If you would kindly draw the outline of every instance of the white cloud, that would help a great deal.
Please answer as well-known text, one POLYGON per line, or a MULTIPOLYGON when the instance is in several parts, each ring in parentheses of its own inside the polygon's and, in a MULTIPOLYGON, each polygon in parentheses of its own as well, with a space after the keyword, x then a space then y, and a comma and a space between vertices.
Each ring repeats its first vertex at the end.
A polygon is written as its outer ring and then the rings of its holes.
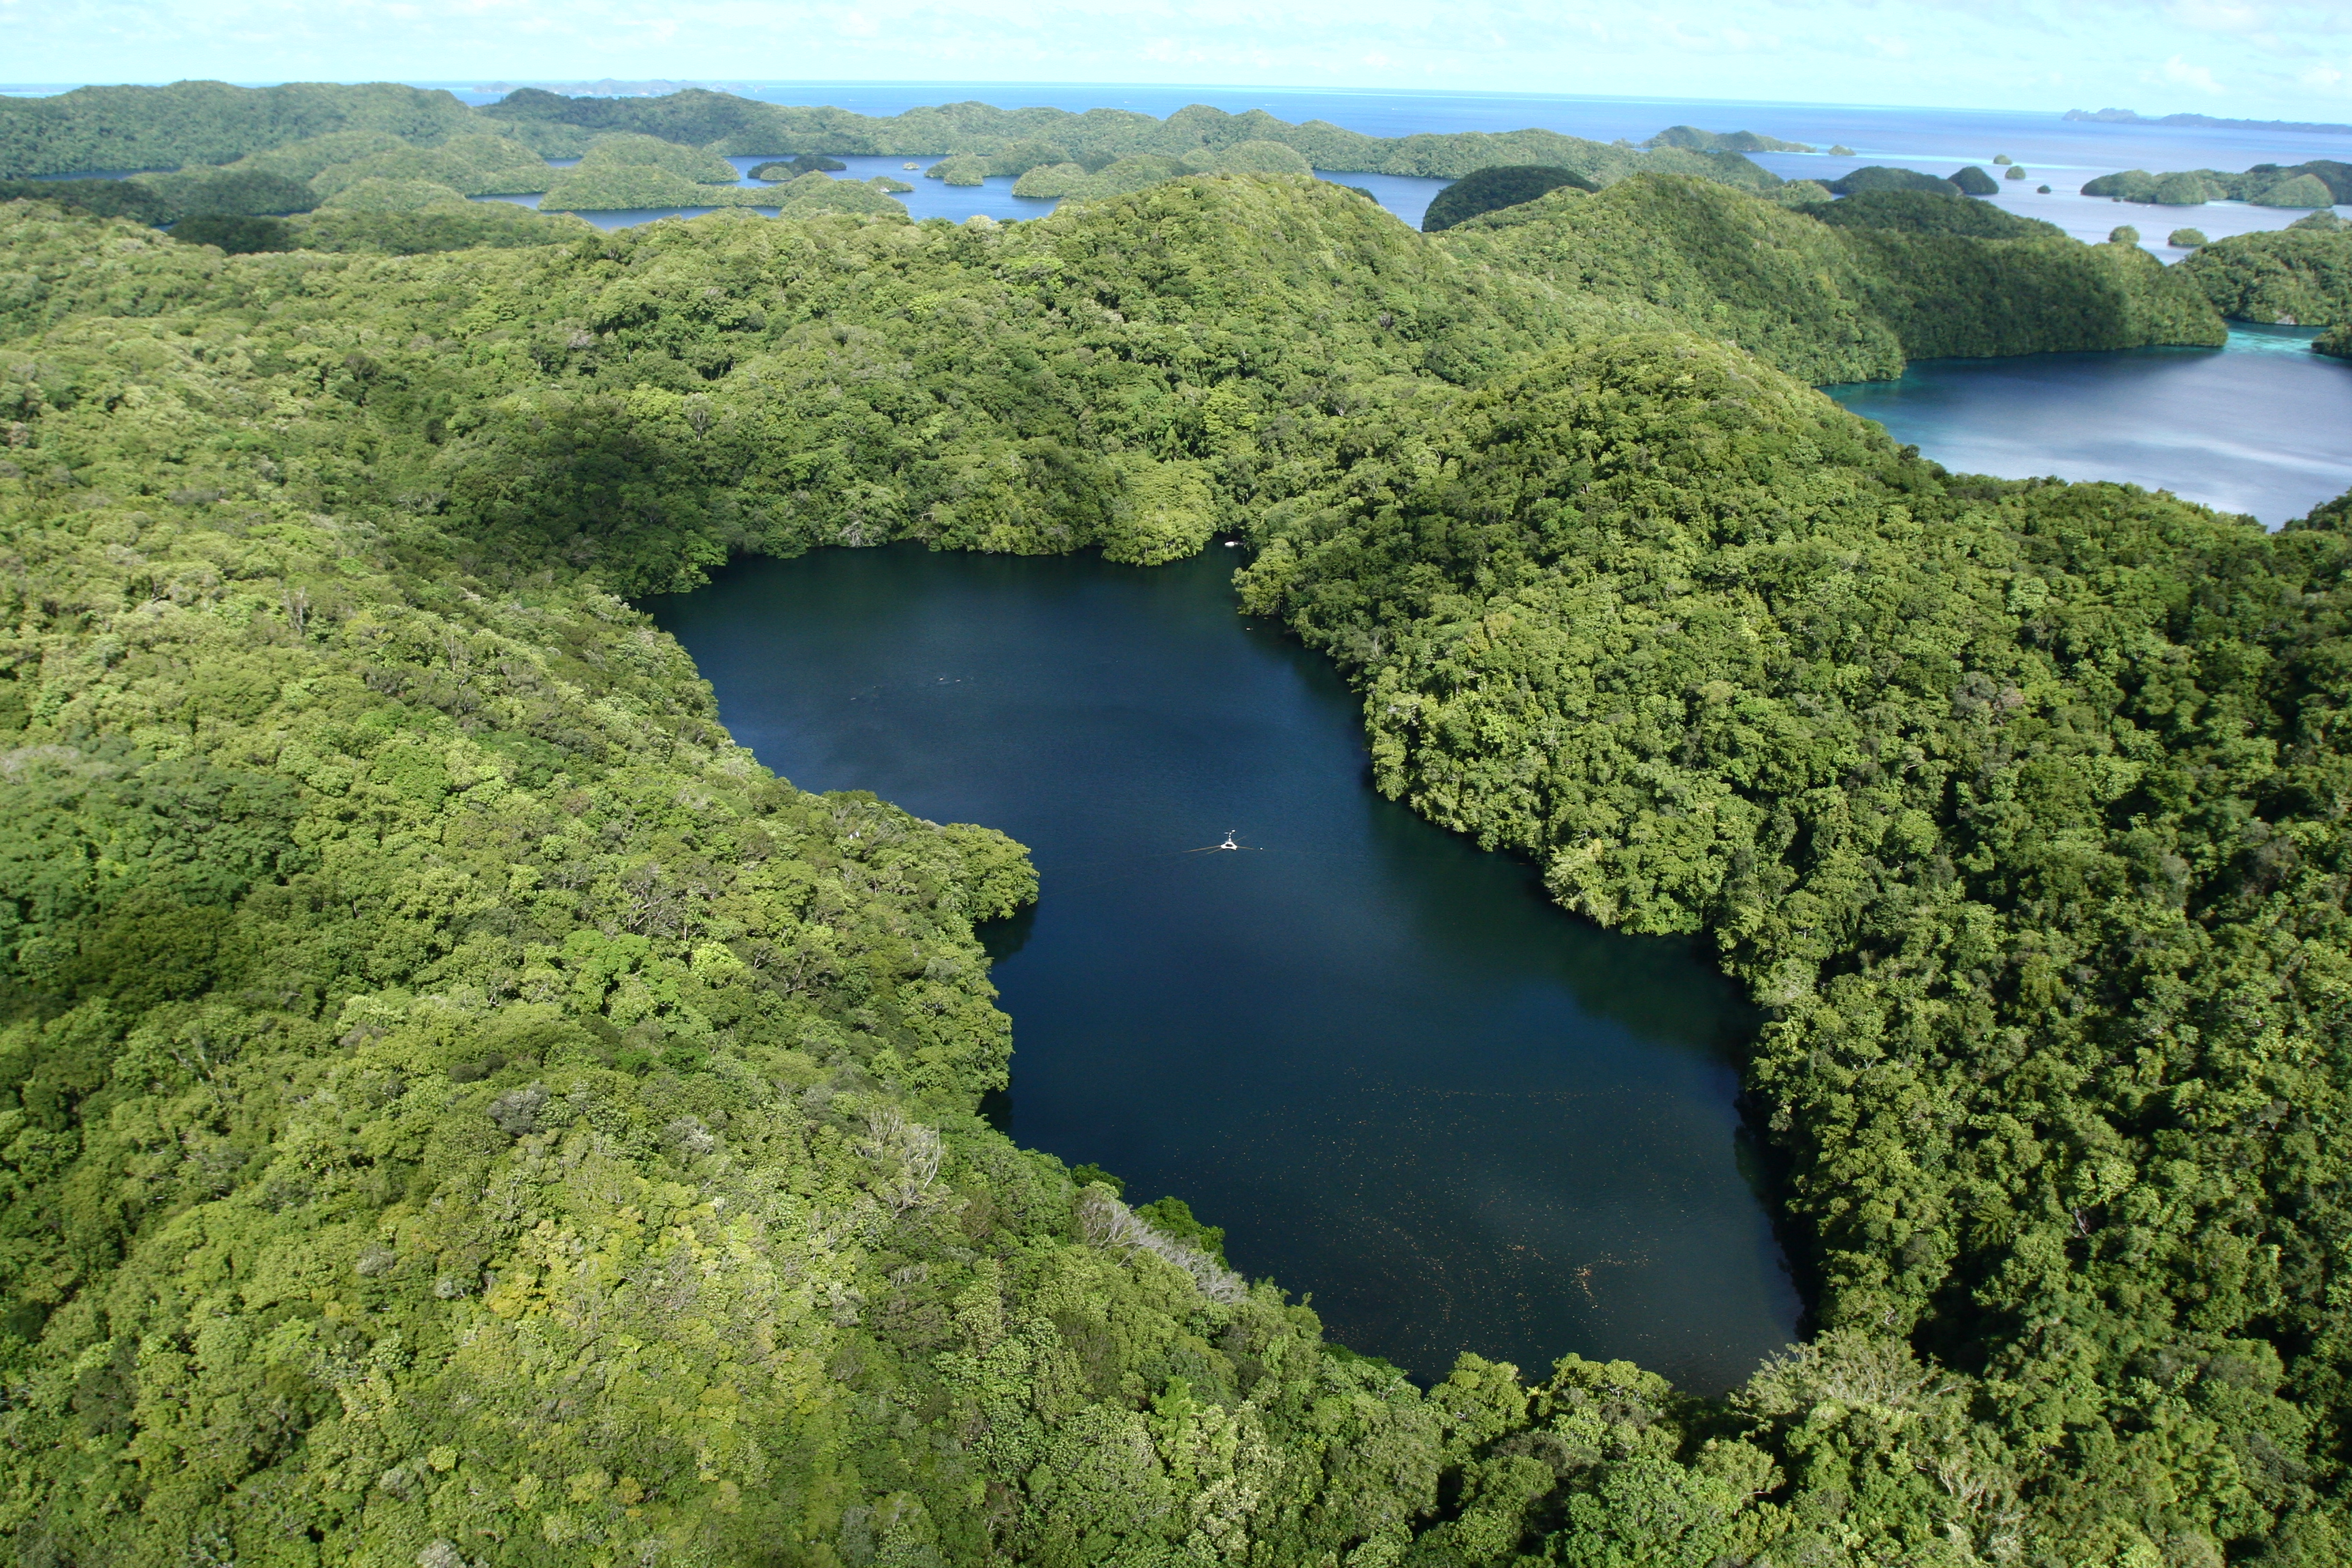
POLYGON ((2034 110, 2132 102, 2161 113, 2224 91, 2256 117, 2339 119, 2352 85, 2352 0, 0 0, 0 74, 15 81, 233 79, 582 80, 605 77, 734 80, 1155 83, 1423 88, 1666 99, 1933 104, 2034 110))
POLYGON ((2189 87, 2205 93, 2219 94, 2226 90, 2213 77, 2210 68, 2200 65, 2193 66, 2187 64, 2179 55, 2174 55, 2162 67, 2160 72, 2152 74, 2146 79, 2159 80, 2169 84, 2189 87))
POLYGON ((2236 0, 2174 0, 2166 9, 2168 14, 2181 25, 2202 31, 2245 32, 2255 28, 2263 18, 2260 7, 2236 0))
POLYGON ((1778 34, 1753 31, 1735 26, 1690 26, 1679 18, 1663 18, 1657 36, 1677 49, 1696 54, 1748 54, 1778 51, 1783 41, 1778 34))

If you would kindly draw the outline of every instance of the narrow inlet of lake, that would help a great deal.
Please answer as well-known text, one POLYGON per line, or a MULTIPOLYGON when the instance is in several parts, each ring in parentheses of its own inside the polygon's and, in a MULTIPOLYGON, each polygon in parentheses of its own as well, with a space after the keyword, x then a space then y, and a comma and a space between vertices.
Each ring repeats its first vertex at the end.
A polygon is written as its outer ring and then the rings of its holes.
POLYGON ((1232 1264, 1306 1295, 1339 1342, 1431 1377, 1467 1349, 1541 1373, 1560 1354, 1633 1358, 1696 1391, 1727 1389, 1793 1337, 1800 1303, 1775 1243, 1735 1107, 1738 1057, 1756 1023, 1732 987, 1687 947, 1601 932, 1552 907, 1530 870, 1421 821, 1370 789, 1358 701, 1325 661, 1236 610, 1228 550, 1156 570, 1111 566, 1094 555, 1042 559, 944 553, 905 545, 738 563, 707 588, 647 606, 695 657, 735 738, 803 789, 867 789, 927 818, 994 826, 1031 847, 1043 880, 1038 908, 986 933, 1014 1038, 1009 1130, 1020 1142, 1119 1173, 1135 1203, 1174 1194, 1227 1233, 1232 1264))

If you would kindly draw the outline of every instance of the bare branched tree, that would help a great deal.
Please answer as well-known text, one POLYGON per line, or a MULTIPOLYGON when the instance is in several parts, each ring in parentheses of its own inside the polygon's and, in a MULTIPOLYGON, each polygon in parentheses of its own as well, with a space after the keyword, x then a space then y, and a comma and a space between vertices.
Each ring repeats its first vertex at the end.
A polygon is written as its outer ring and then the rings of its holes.
POLYGON ((1203 1253, 1155 1230, 1104 1187, 1089 1187, 1078 1199, 1077 1216, 1081 1234, 1090 1245, 1128 1255, 1146 1251, 1168 1262, 1191 1277, 1204 1296, 1216 1302, 1233 1304, 1244 1299, 1248 1290, 1244 1278, 1203 1253))

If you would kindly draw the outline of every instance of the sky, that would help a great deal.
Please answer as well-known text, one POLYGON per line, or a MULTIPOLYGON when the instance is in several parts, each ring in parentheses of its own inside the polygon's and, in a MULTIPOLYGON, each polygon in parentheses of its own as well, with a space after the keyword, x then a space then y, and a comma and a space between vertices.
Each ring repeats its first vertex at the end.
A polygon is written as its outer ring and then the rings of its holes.
POLYGON ((2352 1, 2142 0, 0 0, 0 80, 10 84, 163 81, 202 77, 251 83, 285 80, 571 81, 603 78, 752 80, 1155 83, 1536 92, 2046 110, 2111 106, 2246 118, 2352 121, 2352 1))

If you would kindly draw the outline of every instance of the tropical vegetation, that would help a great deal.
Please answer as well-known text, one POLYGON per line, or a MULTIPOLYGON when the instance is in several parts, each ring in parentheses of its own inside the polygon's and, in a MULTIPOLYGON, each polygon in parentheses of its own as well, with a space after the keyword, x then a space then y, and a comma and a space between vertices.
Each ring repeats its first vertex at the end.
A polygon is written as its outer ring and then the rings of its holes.
MULTIPOLYGON (((1313 168, 1454 178, 1502 163, 1568 167, 1602 184, 1642 172, 1686 174, 1764 192, 1780 182, 1731 147, 1762 150, 1770 140, 1737 132, 1697 151, 1672 132, 1645 148, 1589 141, 1544 131, 1377 138, 1317 121, 1295 125, 1258 110, 1235 116, 1195 104, 1164 119, 1122 110, 1001 110, 980 102, 923 107, 893 117, 869 117, 833 108, 783 106, 698 89, 652 98, 570 98, 526 88, 477 110, 447 93, 386 85, 354 88, 316 84, 262 89, 184 82, 171 88, 89 88, 53 97, 0 100, 0 177, 232 163, 294 143, 331 137, 406 159, 485 136, 543 158, 582 157, 622 136, 709 154, 824 158, 843 154, 972 154, 991 160, 991 172, 1013 177, 1046 163, 1075 163, 1093 174, 1123 158, 1147 156, 1201 162, 1239 143, 1278 142, 1313 168)), ((418 174, 465 188, 468 182, 420 163, 394 176, 418 174)), ((655 156, 635 159, 698 180, 693 169, 655 156)), ((495 195, 534 188, 499 184, 495 195)), ((295 176, 308 181, 322 171, 311 166, 295 176)))
POLYGON ((1837 203, 1788 208, 1699 181, 1644 179, 1589 195, 1570 188, 1486 215, 1446 231, 1446 249, 1509 278, 1542 280, 1570 301, 1612 301, 1629 320, 1719 337, 1806 381, 1818 384, 1894 377, 1908 358, 1988 355, 2162 342, 2220 344, 2227 332, 2197 289, 2132 246, 2084 246, 2038 224, 1952 194, 1873 192, 1837 203))
MULTIPOLYGON (((1907 356, 2217 341, 2203 288, 2130 245, 2083 246, 1948 192, 1790 206, 1708 176, 1619 171, 1420 235, 1357 194, 1299 174, 1178 174, 1018 224, 932 222, 822 172, 751 195, 887 205, 765 221, 738 211, 612 234, 507 206, 508 245, 368 244, 462 215, 325 206, 286 226, 352 243, 237 256, 47 203, 0 205, 0 531, 11 615, 0 654, 0 1527, 26 1563, 173 1563, 1408 1564, 2315 1564, 2347 1556, 2346 1121, 2347 510, 2341 501, 2281 533, 2132 487, 1953 476, 1805 384, 1899 372, 1907 356), (1333 658, 1362 691, 1378 784, 1434 820, 1534 860, 1562 903, 1603 924, 1708 942, 1767 1016, 1746 1073, 1819 1331, 1718 1400, 1622 1363, 1394 1369, 1324 1342, 1310 1308, 1227 1268, 1214 1226, 1010 1142, 980 1113, 1013 1047, 974 931, 1037 895, 1024 852, 1001 836, 776 780, 719 729, 707 686, 625 598, 693 584, 736 555, 880 543, 1169 561, 1225 532, 1243 543, 1242 600, 1333 658)), ((707 130, 732 108, 688 96, 527 110, 587 135, 707 130)))
POLYGON ((2221 314, 2232 319, 2329 328, 2352 321, 2352 226, 2338 226, 2333 216, 2326 226, 2291 226, 2284 230, 2245 234, 2202 245, 2197 254, 2179 264, 2182 274, 2200 289, 2221 314))
POLYGON ((845 170, 847 165, 838 159, 813 154, 803 154, 789 160, 773 161, 757 165, 749 172, 751 178, 779 182, 789 180, 809 173, 832 173, 845 170))
POLYGON ((2325 208, 2336 202, 2352 201, 2352 164, 2317 159, 2291 168, 2264 163, 2238 174, 2209 169, 2157 174, 2136 170, 2095 177, 2080 187, 2083 195, 2159 205, 2193 205, 2214 200, 2242 200, 2252 205, 2291 208, 2325 208))
POLYGON ((1567 185, 1589 192, 1601 188, 1593 182, 1567 169, 1531 165, 1481 169, 1449 185, 1430 202, 1422 226, 1425 232, 1440 232, 1486 212, 1523 204, 1567 185))
POLYGON ((1853 171, 1826 184, 1834 195, 1844 195, 1867 192, 1910 191, 1949 195, 1960 190, 1954 181, 1896 166, 1869 165, 1853 171))

